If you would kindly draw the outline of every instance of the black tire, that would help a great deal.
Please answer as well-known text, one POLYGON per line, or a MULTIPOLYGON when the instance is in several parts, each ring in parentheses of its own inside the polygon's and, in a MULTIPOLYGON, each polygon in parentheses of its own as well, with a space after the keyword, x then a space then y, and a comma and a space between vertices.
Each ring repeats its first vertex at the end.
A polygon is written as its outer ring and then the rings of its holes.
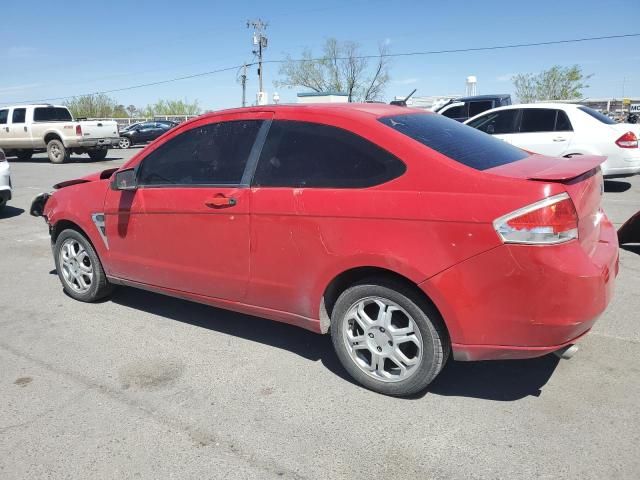
POLYGON ((25 161, 27 161, 31 159, 33 155, 33 151, 29 150, 22 150, 17 152, 17 156, 18 160, 25 161))
POLYGON ((70 158, 70 150, 66 148, 62 142, 57 139, 52 139, 47 144, 47 151, 48 157, 51 163, 59 164, 67 162, 70 158))
POLYGON ((56 269, 65 292, 74 299, 84 302, 93 302, 101 299, 110 294, 114 288, 107 279, 100 261, 92 245, 84 235, 73 229, 65 229, 57 237, 53 250, 56 269), (87 254, 93 268, 93 275, 89 289, 85 292, 78 292, 65 277, 61 263, 61 250, 63 246, 68 240, 75 241, 83 247, 87 254))
POLYGON ((101 161, 105 159, 108 153, 108 149, 95 149, 97 150, 92 150, 88 152, 89 157, 94 161, 101 161))
POLYGON ((450 348, 450 341, 440 314, 428 301, 411 288, 398 281, 379 278, 373 278, 358 283, 345 290, 336 301, 332 312, 330 330, 335 351, 341 363, 354 380, 366 388, 386 395, 397 396, 408 396, 419 392, 426 388, 440 372, 448 359, 450 348), (362 370, 352 358, 347 348, 343 334, 343 329, 347 321, 346 314, 357 302, 368 297, 379 297, 389 300, 402 308, 409 314, 420 331, 422 339, 422 356, 413 373, 405 379, 392 382, 387 382, 374 378, 362 370))

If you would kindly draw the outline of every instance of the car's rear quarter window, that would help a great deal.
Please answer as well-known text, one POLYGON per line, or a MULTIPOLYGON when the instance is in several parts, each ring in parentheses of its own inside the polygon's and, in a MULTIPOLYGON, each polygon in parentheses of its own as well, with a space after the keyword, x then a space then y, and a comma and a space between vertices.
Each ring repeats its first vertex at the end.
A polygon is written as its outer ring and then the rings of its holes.
POLYGON ((57 107, 36 107, 34 110, 34 122, 46 122, 67 121, 71 121, 72 119, 70 112, 65 108, 57 107))
POLYGON ((406 169, 406 165, 390 153, 373 143, 347 130, 327 125, 299 121, 277 120, 272 123, 255 173, 253 184, 257 186, 276 187, 333 188, 366 188, 384 183, 402 175, 406 169))
POLYGON ((379 118, 380 122, 438 152, 457 162, 478 170, 484 170, 520 160, 528 156, 527 152, 508 144, 485 133, 455 121, 438 114, 420 113, 416 114, 412 113, 379 118))

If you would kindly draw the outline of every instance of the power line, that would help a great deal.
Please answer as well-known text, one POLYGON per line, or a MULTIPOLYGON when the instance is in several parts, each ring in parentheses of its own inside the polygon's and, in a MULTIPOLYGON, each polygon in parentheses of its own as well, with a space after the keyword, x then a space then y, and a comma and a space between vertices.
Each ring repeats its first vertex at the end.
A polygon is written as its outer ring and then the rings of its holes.
MULTIPOLYGON (((364 55, 351 57, 357 59, 369 59, 383 57, 387 57, 391 58, 398 57, 421 56, 455 53, 486 51, 551 45, 577 43, 593 41, 637 37, 640 37, 640 33, 625 34, 591 37, 540 42, 522 43, 483 47, 478 47, 424 51, 392 53, 380 55, 364 55)), ((63 96, 44 99, 23 101, 12 103, 35 103, 62 100, 84 95, 113 93, 147 87, 200 77, 211 75, 228 71, 236 70, 245 66, 249 67, 258 64, 258 62, 252 62, 214 70, 187 75, 159 81, 129 86, 120 88, 89 93, 63 96)), ((323 58, 300 58, 296 59, 264 60, 261 63, 267 63, 276 64, 288 62, 304 62, 321 60, 323 58)), ((338 57, 337 60, 344 60, 350 57, 338 57)))

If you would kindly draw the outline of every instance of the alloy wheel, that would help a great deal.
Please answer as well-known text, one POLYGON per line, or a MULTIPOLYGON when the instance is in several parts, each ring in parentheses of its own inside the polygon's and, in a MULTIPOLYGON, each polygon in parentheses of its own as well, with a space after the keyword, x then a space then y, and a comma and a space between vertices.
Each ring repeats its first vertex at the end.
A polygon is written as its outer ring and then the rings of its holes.
POLYGON ((59 255, 59 264, 66 284, 77 293, 85 293, 90 289, 93 283, 94 275, 93 266, 87 250, 75 239, 71 238, 64 241, 60 248, 59 255))
POLYGON ((422 359, 423 351, 423 342, 421 333, 416 323, 409 313, 397 304, 383 297, 367 297, 356 302, 347 312, 342 333, 345 344, 352 360, 364 373, 378 380, 386 382, 398 382, 406 379, 417 371, 422 359))

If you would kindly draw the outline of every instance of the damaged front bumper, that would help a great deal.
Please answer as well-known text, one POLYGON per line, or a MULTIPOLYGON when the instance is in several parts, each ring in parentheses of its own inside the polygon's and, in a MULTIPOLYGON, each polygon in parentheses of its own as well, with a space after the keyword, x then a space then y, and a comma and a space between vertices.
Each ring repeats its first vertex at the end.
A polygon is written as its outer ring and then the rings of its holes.
POLYGON ((32 201, 30 209, 30 215, 37 217, 43 216, 44 209, 47 201, 51 195, 48 193, 41 193, 35 197, 32 201))

